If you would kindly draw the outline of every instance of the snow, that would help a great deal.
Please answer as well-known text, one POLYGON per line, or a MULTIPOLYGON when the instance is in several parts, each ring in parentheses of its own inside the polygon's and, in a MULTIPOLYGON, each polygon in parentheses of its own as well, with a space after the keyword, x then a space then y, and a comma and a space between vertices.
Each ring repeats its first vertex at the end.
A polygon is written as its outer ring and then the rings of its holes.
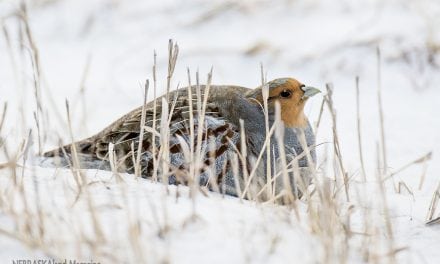
MULTIPOLYGON (((395 176, 395 182, 404 182, 413 194, 395 192, 390 180, 386 182, 386 195, 396 248, 406 248, 396 254, 398 263, 440 263, 440 225, 425 226, 430 200, 439 183, 440 117, 437 113, 440 100, 440 4, 430 0, 414 1, 288 1, 249 0, 243 1, 154 1, 76 0, 28 1, 29 23, 40 55, 42 74, 42 100, 48 116, 44 129, 48 139, 44 142, 44 150, 58 145, 59 141, 70 142, 64 105, 66 98, 71 104, 73 136, 77 139, 92 135, 123 114, 142 104, 143 82, 152 78, 153 52, 157 52, 159 89, 162 93, 166 82, 168 38, 177 40, 180 50, 172 87, 187 85, 187 67, 191 70, 193 80, 198 69, 203 82, 212 66, 214 83, 255 87, 260 84, 260 61, 269 79, 290 76, 323 90, 328 82, 333 83, 338 132, 344 164, 350 175, 356 175, 352 183, 352 201, 341 205, 341 220, 351 204, 355 208, 350 218, 352 229, 364 233, 365 212, 369 212, 379 235, 371 235, 371 248, 387 240, 376 177, 377 144, 380 140, 377 95, 378 80, 376 47, 381 50, 381 83, 388 165, 391 172, 432 151, 423 186, 418 188, 424 164, 416 164, 395 176), (360 78, 362 136, 368 183, 361 183, 356 124, 355 76, 360 78), (376 237, 384 239, 375 244, 376 237)), ((126 174, 120 178, 107 171, 83 170, 87 182, 94 183, 79 196, 73 173, 68 169, 42 168, 36 161, 28 160, 13 178, 10 168, 0 169, 0 260, 7 263, 17 259, 75 259, 107 262, 238 263, 323 262, 327 243, 311 223, 306 202, 299 203, 299 221, 291 208, 259 204, 211 193, 190 199, 187 187, 166 186, 126 174), (41 242, 25 235, 28 224, 35 233, 41 223, 46 231, 41 242), (98 241, 91 214, 95 212, 105 240, 98 241), (14 183, 15 178, 23 185, 28 207, 25 211, 22 193, 14 183), (46 222, 39 223, 38 213, 43 214, 46 222), (90 210, 88 194, 96 210, 90 210), (138 228, 141 235, 133 235, 138 228)), ((0 41, 0 103, 8 102, 6 121, 0 135, 5 141, 11 157, 32 128, 34 143, 30 150, 34 154, 38 148, 33 112, 36 108, 28 43, 24 43, 24 53, 20 52, 19 21, 14 14, 19 8, 18 0, 0 1, 1 25, 8 30, 13 52, 9 50, 3 34, 0 41)), ((349 241, 348 262, 361 263, 365 261, 359 249, 365 236, 353 235, 349 241)), ((326 111, 318 133, 318 142, 332 142, 331 119, 326 111)), ((308 101, 306 112, 312 122, 318 119, 321 97, 308 101)), ((332 143, 317 147, 320 163, 331 149, 332 143)), ((342 246, 333 245, 336 260, 342 246)), ((337 232, 331 241, 343 241, 337 232)), ((2 152, 0 164, 9 160, 2 152)))

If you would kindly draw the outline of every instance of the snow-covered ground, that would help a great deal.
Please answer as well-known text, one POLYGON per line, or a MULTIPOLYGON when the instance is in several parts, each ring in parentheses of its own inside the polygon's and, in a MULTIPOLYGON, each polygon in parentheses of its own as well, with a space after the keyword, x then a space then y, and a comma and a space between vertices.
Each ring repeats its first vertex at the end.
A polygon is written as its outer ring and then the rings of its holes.
MULTIPOLYGON (((54 259, 120 263, 159 262, 182 263, 321 263, 327 261, 357 263, 367 262, 382 263, 393 260, 394 253, 398 263, 440 263, 440 224, 425 225, 431 199, 440 182, 440 114, 440 2, 431 0, 345 1, 318 0, 280 1, 259 0, 213 1, 191 0, 184 1, 40 0, 27 1, 28 21, 35 49, 31 43, 19 15, 20 5, 17 0, 2 0, 0 4, 0 23, 4 32, 0 38, 0 104, 8 103, 7 115, 0 136, 0 156, 0 261, 5 264, 20 259, 54 259), (37 49, 40 74, 39 89, 45 121, 40 130, 44 150, 70 141, 64 101, 70 101, 73 136, 77 139, 92 135, 126 112, 142 104, 143 82, 152 78, 153 54, 157 51, 158 89, 163 92, 166 81, 168 39, 176 40, 180 49, 172 87, 187 85, 187 67, 194 78, 198 69, 202 83, 213 66, 213 83, 256 87, 261 83, 260 62, 264 65, 268 80, 289 75, 325 91, 325 83, 333 83, 338 132, 345 169, 352 178, 350 203, 337 198, 336 212, 330 213, 325 204, 298 202, 298 217, 292 208, 256 203, 210 193, 189 199, 187 187, 165 186, 128 175, 117 177, 106 171, 84 170, 85 179, 91 183, 78 195, 77 185, 69 169, 41 168, 30 154, 15 170, 8 166, 32 127, 33 142, 28 153, 36 153, 39 147, 34 115, 36 108, 31 54, 37 49), (432 159, 413 165, 386 181, 385 201, 381 195, 376 176, 380 127, 377 94, 379 82, 381 87, 389 174, 432 151, 432 159), (355 76, 360 77, 360 101, 362 142, 368 183, 361 182, 356 120, 355 76), (401 192, 397 194, 392 185, 393 179, 396 186, 401 182, 401 192), (318 209, 313 217, 311 204, 318 209), (378 47, 381 64, 378 69, 378 47), (386 230, 388 220, 392 231, 386 230)), ((326 108, 318 132, 320 164, 333 152, 331 118, 326 108)), ((306 112, 312 122, 317 120, 322 97, 308 101, 306 112)), ((320 175, 333 178, 331 160, 320 170, 320 175)))

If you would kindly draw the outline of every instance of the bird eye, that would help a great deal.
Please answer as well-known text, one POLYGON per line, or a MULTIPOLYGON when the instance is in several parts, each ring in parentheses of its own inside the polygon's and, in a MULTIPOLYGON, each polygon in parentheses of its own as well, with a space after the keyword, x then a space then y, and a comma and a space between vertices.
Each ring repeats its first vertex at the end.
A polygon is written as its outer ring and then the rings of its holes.
POLYGON ((287 98, 291 96, 292 92, 289 90, 284 90, 280 93, 280 97, 285 98, 287 98))

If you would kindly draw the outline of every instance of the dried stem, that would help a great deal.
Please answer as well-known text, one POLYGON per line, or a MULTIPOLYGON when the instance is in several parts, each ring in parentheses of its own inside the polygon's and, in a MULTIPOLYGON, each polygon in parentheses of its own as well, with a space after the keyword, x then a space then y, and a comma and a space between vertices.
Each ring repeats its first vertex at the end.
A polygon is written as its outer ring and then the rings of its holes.
POLYGON ((395 171, 391 173, 386 177, 385 177, 381 180, 384 182, 391 178, 392 178, 397 174, 403 171, 411 166, 415 164, 423 163, 425 166, 426 162, 432 158, 432 152, 429 152, 421 157, 403 166, 395 171))
POLYGON ((440 214, 438 217, 434 218, 435 213, 438 208, 438 206, 440 199, 440 182, 437 186, 436 190, 434 191, 433 196, 431 200, 426 219, 426 223, 427 225, 436 223, 440 223, 440 214))
POLYGON ((168 58, 168 66, 167 85, 167 90, 166 97, 168 103, 169 101, 169 96, 171 84, 171 80, 173 75, 178 56, 179 50, 177 43, 173 45, 173 40, 171 39, 169 40, 168 51, 169 51, 168 58))
MULTIPOLYGON (((76 144, 72 143, 70 146, 73 166, 73 171, 76 176, 79 190, 84 190, 86 195, 87 203, 89 210, 91 214, 90 215, 97 240, 101 242, 104 241, 104 234, 101 229, 101 225, 97 217, 96 212, 94 208, 91 195, 88 189, 87 182, 85 177, 81 171, 81 166, 77 151, 76 144)), ((69 132, 70 138, 72 142, 76 142, 74 141, 70 111, 69 103, 66 99, 66 110, 68 122, 69 132)))
POLYGON ((2 130, 5 120, 6 120, 6 116, 8 107, 8 103, 6 102, 4 102, 3 107, 2 113, 0 117, 0 135, 2 130))
MULTIPOLYGON (((147 78, 144 88, 144 101, 143 103, 141 116, 140 129, 139 140, 138 144, 136 161, 135 168, 135 175, 140 178, 142 171, 142 169, 140 165, 141 159, 142 150, 144 135, 144 128, 147 104, 147 100, 149 85, 149 81, 147 78)), ((156 135, 152 134, 153 138, 154 137, 156 135)))
MULTIPOLYGON (((157 56, 156 51, 154 51, 153 60, 154 60, 152 69, 153 77, 153 116, 152 125, 153 131, 157 131, 157 124, 156 126, 157 116, 156 118, 157 112, 157 60, 157 56)), ((153 181, 157 181, 157 177, 158 163, 157 157, 153 154, 153 170, 152 177, 153 181)), ((156 153, 157 149, 156 148, 156 136, 152 134, 152 149, 153 153, 156 153)))
MULTIPOLYGON (((266 84, 266 81, 264 71, 263 64, 260 64, 261 76, 261 82, 263 101, 263 105, 265 124, 265 130, 266 138, 268 141, 265 151, 266 153, 266 183, 267 187, 266 191, 267 199, 272 198, 273 193, 272 186, 272 167, 271 162, 272 164, 271 146, 271 136, 268 136, 270 130, 268 101, 269 92, 269 88, 266 84)), ((264 149, 260 150, 264 152, 264 149)))
POLYGON ((325 97, 323 97, 321 102, 320 109, 317 121, 315 122, 315 126, 313 132, 314 130, 315 136, 317 136, 318 130, 321 122, 324 109, 325 103, 326 102, 325 97))
MULTIPOLYGON (((378 46, 376 50, 377 60, 377 96, 379 113, 380 123, 380 135, 381 135, 380 139, 381 153, 382 158, 381 169, 382 167, 381 173, 382 175, 386 175, 388 170, 387 153, 385 134, 384 119, 384 113, 383 108, 381 91, 382 91, 381 67, 381 54, 380 49, 378 46)), ((393 178, 393 186, 396 192, 396 186, 393 178)))
POLYGON ((25 34, 27 38, 30 48, 31 62, 33 70, 34 90, 34 94, 37 108, 34 114, 34 117, 37 124, 38 146, 38 153, 42 155, 42 143, 40 127, 40 123, 46 124, 39 119, 43 117, 43 112, 41 96, 41 68, 38 48, 35 42, 29 25, 28 20, 27 8, 25 2, 21 2, 20 7, 20 13, 21 17, 24 27, 25 34))
POLYGON ((361 166, 362 175, 364 183, 366 180, 366 175, 364 162, 363 153, 362 143, 361 128, 360 108, 360 99, 359 82, 359 78, 357 75, 356 80, 356 103, 357 123, 357 129, 358 143, 359 157, 361 165, 361 166))
POLYGON ((327 91, 327 95, 325 97, 326 102, 332 117, 332 125, 333 139, 334 149, 335 155, 339 166, 340 174, 341 172, 341 177, 343 180, 345 192, 345 194, 347 202, 350 201, 349 194, 349 185, 347 173, 344 168, 344 166, 340 149, 339 139, 337 129, 336 110, 335 110, 332 97, 333 91, 331 84, 327 84, 326 87, 327 91))
POLYGON ((390 218, 388 203, 386 197, 386 192, 384 183, 382 180, 382 174, 383 170, 380 168, 379 164, 381 161, 379 153, 379 144, 376 144, 377 150, 378 155, 377 156, 378 169, 377 174, 377 181, 379 189, 380 199, 379 203, 382 207, 382 211, 384 215, 385 227, 386 232, 387 236, 387 240, 389 256, 390 263, 394 263, 396 262, 395 257, 394 248, 394 236, 393 232, 392 225, 390 218))

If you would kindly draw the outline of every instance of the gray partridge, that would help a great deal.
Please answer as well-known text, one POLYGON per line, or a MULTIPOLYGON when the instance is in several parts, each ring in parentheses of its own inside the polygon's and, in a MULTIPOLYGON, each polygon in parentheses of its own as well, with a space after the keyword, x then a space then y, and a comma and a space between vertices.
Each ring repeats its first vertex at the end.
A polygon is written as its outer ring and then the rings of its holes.
MULTIPOLYGON (((157 160, 163 144, 168 148, 167 172, 163 172, 163 166, 158 166, 157 171, 166 176, 169 184, 188 183, 189 167, 188 150, 194 150, 199 140, 200 164, 197 174, 198 183, 212 188, 216 183, 220 191, 230 195, 237 195, 246 188, 247 181, 244 177, 243 168, 247 170, 247 176, 255 169, 253 180, 261 187, 267 183, 267 153, 262 154, 260 162, 255 164, 261 152, 266 150, 265 142, 267 129, 264 112, 264 98, 267 98, 269 128, 276 121, 276 102, 278 102, 283 129, 283 141, 281 145, 273 134, 270 141, 271 173, 275 176, 280 157, 280 144, 283 148, 287 163, 296 159, 296 167, 300 172, 302 180, 308 184, 307 178, 316 160, 314 148, 315 138, 311 127, 303 111, 307 99, 320 91, 318 89, 306 86, 291 78, 279 78, 266 84, 267 96, 263 96, 263 86, 252 89, 238 86, 210 85, 203 118, 199 118, 207 86, 192 86, 190 95, 188 86, 169 93, 167 102, 164 95, 145 105, 145 128, 141 137, 142 106, 125 115, 94 136, 74 143, 83 168, 93 168, 110 169, 109 145, 111 146, 120 171, 133 173, 135 169, 138 146, 142 149, 139 163, 142 177, 151 177, 155 169, 153 159, 157 160), (233 160, 243 148, 242 143, 246 144, 246 157, 234 165, 233 160), (243 120, 244 132, 240 131, 240 120, 243 120), (168 125, 168 131, 160 131, 164 124, 168 125), (155 127, 157 132, 152 129, 154 116, 156 115, 155 127), (162 109, 168 109, 167 114, 162 114, 162 109), (203 122, 203 126, 199 130, 199 121, 203 122), (303 153, 306 144, 308 153, 303 153), (242 160, 247 160, 244 167, 242 160), (240 138, 244 133, 245 139, 240 138), (167 141, 162 140, 166 135, 167 141), (166 107, 162 105, 165 101, 166 107)), ((61 157, 66 161, 72 158, 71 145, 66 146, 44 153, 46 157, 61 157)), ((289 170, 289 184, 295 184, 294 172, 289 170)), ((279 183, 277 189, 284 188, 279 183)))

